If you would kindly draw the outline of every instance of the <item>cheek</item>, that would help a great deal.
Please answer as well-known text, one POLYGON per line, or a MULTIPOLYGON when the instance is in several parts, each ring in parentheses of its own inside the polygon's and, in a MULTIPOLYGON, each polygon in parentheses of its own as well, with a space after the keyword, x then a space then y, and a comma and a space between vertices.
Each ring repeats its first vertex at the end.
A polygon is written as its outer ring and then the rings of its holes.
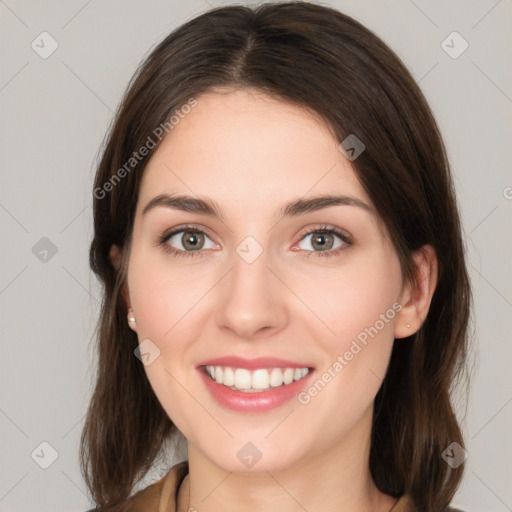
POLYGON ((151 386, 167 414, 181 431, 189 432, 193 423, 194 414, 189 411, 195 411, 195 416, 202 414, 188 390, 195 389, 190 381, 190 369, 193 365, 188 352, 193 340, 199 338, 202 326, 197 316, 201 309, 198 305, 204 303, 201 299, 213 285, 204 280, 208 277, 199 278, 197 271, 191 276, 184 266, 172 265, 157 258, 135 253, 131 257, 128 282, 132 304, 137 319, 137 335, 140 343, 148 339, 158 347, 159 354, 152 363, 143 367, 151 386))
POLYGON ((387 370, 394 340, 394 324, 397 311, 401 306, 396 302, 401 286, 401 271, 397 258, 382 259, 376 258, 371 261, 365 260, 330 275, 329 279, 325 279, 324 286, 306 287, 302 289, 304 300, 328 328, 323 327, 314 316, 305 324, 310 330, 314 339, 319 353, 323 354, 321 367, 318 368, 317 378, 298 398, 308 417, 306 421, 314 423, 313 431, 322 431, 326 442, 347 433, 371 407, 387 370))
POLYGON ((324 348, 330 353, 348 350, 353 340, 358 339, 364 344, 365 338, 393 339, 395 311, 400 307, 396 302, 401 291, 401 271, 398 259, 393 253, 369 252, 362 257, 355 257, 346 264, 323 274, 320 279, 316 275, 313 283, 310 279, 302 280, 302 284, 295 289, 297 293, 314 313, 317 318, 316 323, 322 330, 323 335, 319 337, 317 332, 316 338, 324 339, 324 348), (323 328, 317 321, 323 322, 323 328))
POLYGON ((214 284, 212 277, 208 272, 198 272, 198 267, 193 268, 177 264, 172 265, 159 257, 146 258, 134 256, 131 264, 129 274, 129 286, 132 305, 136 314, 139 339, 146 338, 154 339, 157 344, 169 339, 182 324, 187 322, 196 305, 200 303, 202 298, 214 284))

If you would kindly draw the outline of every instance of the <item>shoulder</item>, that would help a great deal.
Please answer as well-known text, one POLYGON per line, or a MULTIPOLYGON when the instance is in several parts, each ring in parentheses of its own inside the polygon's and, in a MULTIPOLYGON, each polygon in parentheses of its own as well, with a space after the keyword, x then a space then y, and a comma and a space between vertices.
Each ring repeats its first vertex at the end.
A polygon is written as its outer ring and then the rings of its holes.
POLYGON ((164 503, 166 504, 165 510, 172 512, 175 510, 176 497, 180 484, 188 472, 188 463, 185 461, 174 465, 166 475, 156 482, 141 490, 128 498, 122 503, 113 507, 91 509, 86 512, 146 512, 149 510, 161 510, 160 505, 164 503))

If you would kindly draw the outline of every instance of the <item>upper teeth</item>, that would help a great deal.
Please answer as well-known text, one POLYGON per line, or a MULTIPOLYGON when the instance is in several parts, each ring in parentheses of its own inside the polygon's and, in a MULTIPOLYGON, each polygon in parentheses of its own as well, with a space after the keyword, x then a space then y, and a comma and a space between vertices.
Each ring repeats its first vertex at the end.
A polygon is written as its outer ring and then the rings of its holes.
POLYGON ((249 370, 242 368, 236 368, 216 366, 206 366, 206 371, 209 376, 218 383, 242 391, 248 392, 266 390, 270 387, 276 387, 299 380, 306 376, 309 372, 309 368, 277 368, 249 370))

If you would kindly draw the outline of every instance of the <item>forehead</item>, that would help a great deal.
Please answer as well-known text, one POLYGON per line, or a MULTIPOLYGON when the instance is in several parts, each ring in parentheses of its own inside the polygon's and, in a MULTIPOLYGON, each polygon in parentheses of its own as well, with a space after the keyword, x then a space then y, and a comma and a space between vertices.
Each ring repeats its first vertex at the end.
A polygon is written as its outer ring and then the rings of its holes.
POLYGON ((256 209, 284 202, 292 197, 299 197, 315 194, 336 192, 354 196, 366 202, 370 201, 349 162, 338 148, 339 144, 324 121, 306 110, 271 97, 253 89, 242 89, 237 91, 205 94, 197 97, 197 104, 173 127, 152 156, 145 169, 139 197, 141 204, 161 193, 179 193, 196 194, 215 198, 220 204, 243 204, 246 210, 252 206, 256 209))

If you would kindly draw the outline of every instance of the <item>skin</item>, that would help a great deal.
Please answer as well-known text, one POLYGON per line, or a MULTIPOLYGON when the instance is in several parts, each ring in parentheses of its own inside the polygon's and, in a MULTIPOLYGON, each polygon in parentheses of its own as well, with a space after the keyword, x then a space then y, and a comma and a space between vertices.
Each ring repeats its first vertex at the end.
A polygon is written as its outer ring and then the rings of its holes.
MULTIPOLYGON (((389 511, 397 500, 379 491, 371 478, 368 462, 373 404, 388 365, 394 339, 411 335, 420 327, 427 314, 437 277, 437 263, 434 251, 427 245, 414 255, 418 270, 418 284, 404 283, 398 258, 371 202, 326 124, 308 112, 250 89, 201 95, 196 106, 166 137, 150 159, 143 178, 135 216, 125 292, 126 304, 132 307, 137 322, 129 324, 138 333, 139 343, 148 338, 160 349, 160 356, 145 368, 151 386, 168 415, 188 440, 189 473, 178 493, 178 512, 184 512, 193 507, 201 512, 242 510, 269 511, 389 511), (252 358, 265 355, 289 359, 314 366, 318 376, 328 369, 366 327, 371 326, 397 302, 402 308, 335 377, 305 406, 295 399, 266 413, 240 413, 225 409, 212 398, 200 378, 195 365, 208 358, 230 355, 252 358), (222 220, 203 214, 158 207, 142 215, 143 208, 152 198, 164 192, 186 194, 216 200, 226 217, 222 220), (303 197, 337 193, 357 198, 371 207, 371 212, 357 206, 339 205, 295 217, 281 218, 278 211, 284 203, 303 197), (189 222, 208 234, 192 257, 177 257, 167 253, 157 239, 168 230, 189 222), (325 225, 343 229, 354 241, 337 254, 324 258, 305 231, 325 225), (249 265, 235 250, 249 234, 264 248, 262 254, 249 265), (250 440, 263 455, 251 469, 244 467, 236 453, 250 440)), ((181 232, 166 244, 185 251, 181 232)), ((112 262, 118 267, 122 251, 112 245, 112 262)), ((344 243, 332 234, 328 241, 336 247, 344 243)))

